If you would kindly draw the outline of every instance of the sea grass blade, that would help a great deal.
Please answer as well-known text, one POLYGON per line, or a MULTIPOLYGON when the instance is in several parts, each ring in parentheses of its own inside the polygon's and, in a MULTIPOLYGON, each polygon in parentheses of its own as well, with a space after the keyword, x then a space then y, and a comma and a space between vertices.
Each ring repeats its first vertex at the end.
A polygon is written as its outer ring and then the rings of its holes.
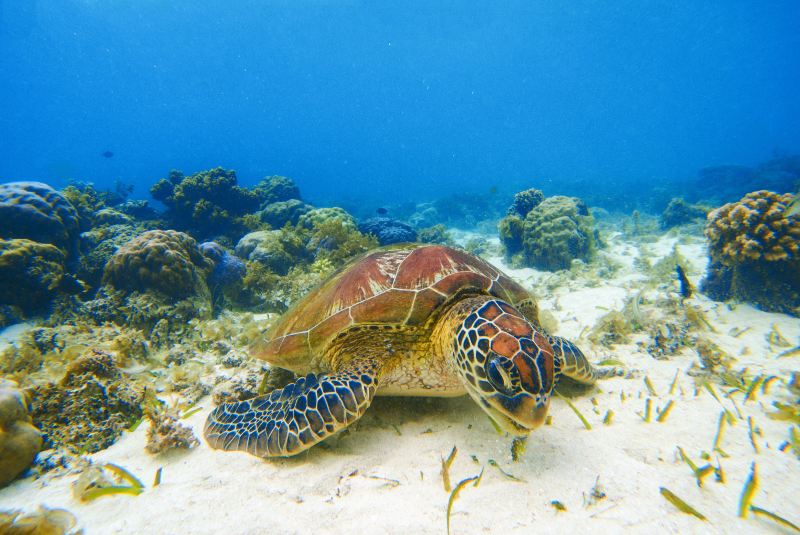
POLYGON ((454 503, 462 489, 466 487, 469 483, 473 482, 476 487, 483 475, 483 469, 480 474, 461 480, 453 489, 449 497, 447 508, 447 534, 450 535, 450 523, 452 508, 454 503))
POLYGON ((499 472, 507 478, 517 482, 524 482, 524 480, 511 474, 507 472, 493 459, 490 459, 486 462, 491 466, 495 467, 499 472))
POLYGON ((665 407, 661 410, 656 418, 656 422, 662 423, 665 421, 674 405, 673 400, 669 400, 665 407))
POLYGON ((116 474, 116 475, 130 483, 134 487, 140 489, 144 487, 143 483, 130 472, 124 468, 120 466, 113 463, 105 463, 103 467, 116 474))
POLYGON ((180 417, 180 419, 186 419, 193 415, 202 410, 202 407, 198 406, 190 409, 183 413, 180 417))
POLYGON ((139 487, 127 486, 108 486, 104 487, 100 487, 94 488, 83 493, 81 496, 81 501, 92 501, 103 496, 119 494, 138 495, 142 493, 143 489, 139 487))
POLYGON ((590 424, 582 414, 569 399, 562 395, 556 392, 557 395, 567 403, 567 404, 578 417, 581 421, 587 430, 591 430, 592 428, 590 424))
POLYGON ((712 449, 712 451, 720 451, 720 444, 724 435, 725 426, 726 418, 725 412, 721 412, 718 423, 717 433, 716 433, 712 449))
POLYGON ((680 511, 687 514, 693 515, 701 520, 706 521, 706 517, 672 492, 664 487, 660 487, 660 492, 664 498, 668 501, 680 511))
POLYGON ((644 376, 644 383, 647 389, 650 396, 656 396, 658 395, 655 390, 653 386, 651 381, 648 376, 644 376))
POLYGON ((672 382, 671 383, 668 393, 673 396, 675 388, 677 384, 680 369, 676 369, 675 375, 672 382))
POLYGON ((750 504, 750 511, 756 514, 765 516, 769 518, 777 523, 794 531, 800 533, 800 527, 786 519, 776 514, 756 506, 750 504))
POLYGON ((449 474, 449 470, 457 454, 457 447, 454 445, 450 453, 446 459, 442 459, 442 476, 444 489, 447 493, 451 491, 451 484, 449 474))
POLYGON ((611 425, 614 416, 614 412, 613 411, 609 409, 606 413, 603 419, 603 424, 606 425, 611 425))
POLYGON ((739 512, 738 516, 741 518, 746 518, 751 504, 752 499, 758 488, 758 480, 757 467, 755 461, 751 465, 750 475, 746 481, 741 494, 739 506, 739 512))
POLYGON ((750 442, 755 452, 759 454, 759 449, 756 442, 754 425, 752 416, 748 416, 747 420, 748 426, 748 431, 750 442))

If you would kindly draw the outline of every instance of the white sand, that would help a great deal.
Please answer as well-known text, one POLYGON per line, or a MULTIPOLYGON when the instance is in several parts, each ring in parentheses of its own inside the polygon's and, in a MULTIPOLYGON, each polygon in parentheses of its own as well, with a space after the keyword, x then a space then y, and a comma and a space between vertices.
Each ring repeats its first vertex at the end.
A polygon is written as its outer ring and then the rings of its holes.
MULTIPOLYGON (((782 533, 772 522, 752 516, 745 520, 737 518, 739 497, 751 463, 756 461, 761 484, 753 503, 800 523, 800 464, 790 450, 779 452, 778 445, 788 438, 789 423, 767 419, 772 399, 791 402, 784 385, 773 383, 770 393, 745 404, 740 393, 735 398, 743 417, 751 416, 762 435, 756 437, 760 453, 750 445, 746 420, 727 428, 720 446, 731 456, 720 460, 727 481, 716 483, 712 473, 699 489, 689 469, 677 456, 678 445, 699 465, 701 451, 711 451, 721 407, 705 390, 695 395, 693 379, 684 373, 697 358, 691 349, 667 360, 655 360, 633 344, 601 351, 580 340, 591 359, 598 353, 624 361, 628 370, 641 370, 634 378, 605 380, 595 391, 573 401, 594 427, 588 431, 560 398, 551 403, 552 424, 535 431, 520 462, 510 461, 510 439, 498 436, 481 410, 470 399, 378 399, 353 432, 290 460, 264 461, 245 454, 213 451, 203 442, 194 450, 155 457, 144 452, 145 425, 91 458, 120 464, 139 476, 149 486, 141 496, 111 496, 84 505, 71 496, 72 475, 44 482, 21 480, 0 492, 0 509, 17 508, 33 509, 40 504, 72 510, 88 534, 131 533, 272 533, 445 533, 448 493, 443 490, 440 459, 456 444, 459 452, 450 472, 453 483, 486 470, 478 487, 466 486, 453 508, 451 533, 782 533), (640 416, 647 393, 642 377, 647 374, 655 388, 654 409, 674 399, 675 405, 665 423, 645 423, 640 416), (706 523, 678 511, 658 493, 663 485, 709 517, 706 523), (597 480, 607 496, 592 506, 584 502, 597 480), (486 462, 491 459, 524 482, 511 481, 486 462), (157 467, 164 467, 161 486, 150 488, 157 467), (602 425, 602 418, 608 408, 615 413, 612 425, 602 425), (667 393, 677 370, 679 377, 674 396, 667 393), (558 499, 568 510, 559 513, 550 503, 558 499)), ((707 335, 738 358, 734 368, 748 366, 751 372, 785 376, 800 369, 797 357, 776 359, 765 338, 774 323, 795 346, 800 338, 800 321, 783 315, 763 313, 748 306, 729 307, 699 298, 719 333, 707 335), (734 327, 751 327, 737 339, 727 333, 734 327)), ((626 266, 610 280, 596 287, 582 287, 578 280, 541 301, 560 321, 560 334, 575 337, 608 309, 619 309, 642 277, 632 269, 633 246, 613 239, 608 253, 626 266)), ((691 273, 697 280, 705 260, 702 244, 680 248, 694 263, 691 273)), ((203 410, 187 420, 199 437, 212 402, 206 397, 203 410)), ((508 270, 525 284, 548 276, 534 270, 508 270)), ((675 238, 665 238, 647 248, 662 256, 670 252, 675 238)), ((723 398, 725 407, 736 413, 733 402, 723 398)))

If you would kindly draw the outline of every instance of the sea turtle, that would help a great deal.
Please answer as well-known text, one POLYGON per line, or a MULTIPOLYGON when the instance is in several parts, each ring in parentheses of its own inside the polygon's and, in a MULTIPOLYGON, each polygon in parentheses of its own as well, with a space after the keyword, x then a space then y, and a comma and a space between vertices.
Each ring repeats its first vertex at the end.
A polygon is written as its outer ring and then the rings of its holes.
POLYGON ((525 436, 544 421, 554 385, 563 377, 591 386, 599 376, 578 348, 567 340, 545 334, 539 326, 537 303, 527 290, 483 260, 459 250, 439 245, 404 245, 379 249, 358 259, 329 278, 289 310, 271 330, 268 341, 253 353, 276 367, 307 375, 283 388, 249 400, 218 405, 209 415, 205 427, 205 438, 213 448, 244 451, 262 457, 291 456, 305 450, 353 423, 364 414, 376 394, 403 396, 458 396, 468 393, 500 428, 516 436, 525 436))

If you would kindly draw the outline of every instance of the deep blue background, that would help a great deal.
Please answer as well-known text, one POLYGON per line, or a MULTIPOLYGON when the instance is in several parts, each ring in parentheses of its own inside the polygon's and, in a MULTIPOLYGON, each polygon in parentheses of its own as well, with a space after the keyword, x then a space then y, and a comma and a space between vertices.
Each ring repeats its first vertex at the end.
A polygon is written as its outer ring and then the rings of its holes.
POLYGON ((241 183, 252 184, 264 175, 283 174, 296 178, 307 198, 322 203, 344 198, 372 197, 369 201, 434 198, 451 191, 521 188, 547 179, 549 192, 557 192, 559 181, 580 178, 615 182, 675 180, 690 177, 702 166, 726 163, 753 164, 778 152, 800 152, 800 2, 709 1, 515 2, 198 1, 0 0, 0 181, 37 178, 61 187, 70 177, 107 185, 119 178, 137 184, 136 197, 172 167, 192 172, 218 165, 237 170, 241 183), (99 156, 106 149, 116 153, 112 159, 99 156))

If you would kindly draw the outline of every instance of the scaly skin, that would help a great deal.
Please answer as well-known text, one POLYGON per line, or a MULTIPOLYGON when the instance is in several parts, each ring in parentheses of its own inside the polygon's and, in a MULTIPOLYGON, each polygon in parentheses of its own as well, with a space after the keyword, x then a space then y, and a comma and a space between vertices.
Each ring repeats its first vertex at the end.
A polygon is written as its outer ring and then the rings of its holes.
MULTIPOLYGON (((447 386, 441 391, 431 391, 430 395, 453 395, 464 391, 457 388, 459 381, 467 392, 501 428, 517 436, 524 436, 544 422, 552 391, 562 374, 580 383, 593 384, 598 377, 583 354, 568 341, 541 333, 514 307, 492 296, 477 296, 456 301, 436 322, 428 332, 429 341, 420 346, 431 352, 433 362, 445 363, 428 379, 447 386)), ((392 331, 388 331, 382 335, 374 335, 371 343, 363 337, 343 338, 343 346, 328 349, 328 362, 336 362, 337 369, 322 375, 310 374, 280 390, 247 401, 220 405, 208 417, 204 434, 212 447, 227 450, 239 450, 263 457, 292 456, 307 449, 349 425, 362 416, 380 388, 398 392, 397 371, 414 369, 401 366, 419 356, 420 350, 406 344, 402 346, 407 352, 400 351, 392 357, 381 354, 392 331), (341 351, 347 346, 354 357, 346 359, 341 351), (361 341, 361 347, 348 347, 353 340, 361 341)), ((417 381, 408 386, 409 393, 416 394, 421 384, 417 381)))

